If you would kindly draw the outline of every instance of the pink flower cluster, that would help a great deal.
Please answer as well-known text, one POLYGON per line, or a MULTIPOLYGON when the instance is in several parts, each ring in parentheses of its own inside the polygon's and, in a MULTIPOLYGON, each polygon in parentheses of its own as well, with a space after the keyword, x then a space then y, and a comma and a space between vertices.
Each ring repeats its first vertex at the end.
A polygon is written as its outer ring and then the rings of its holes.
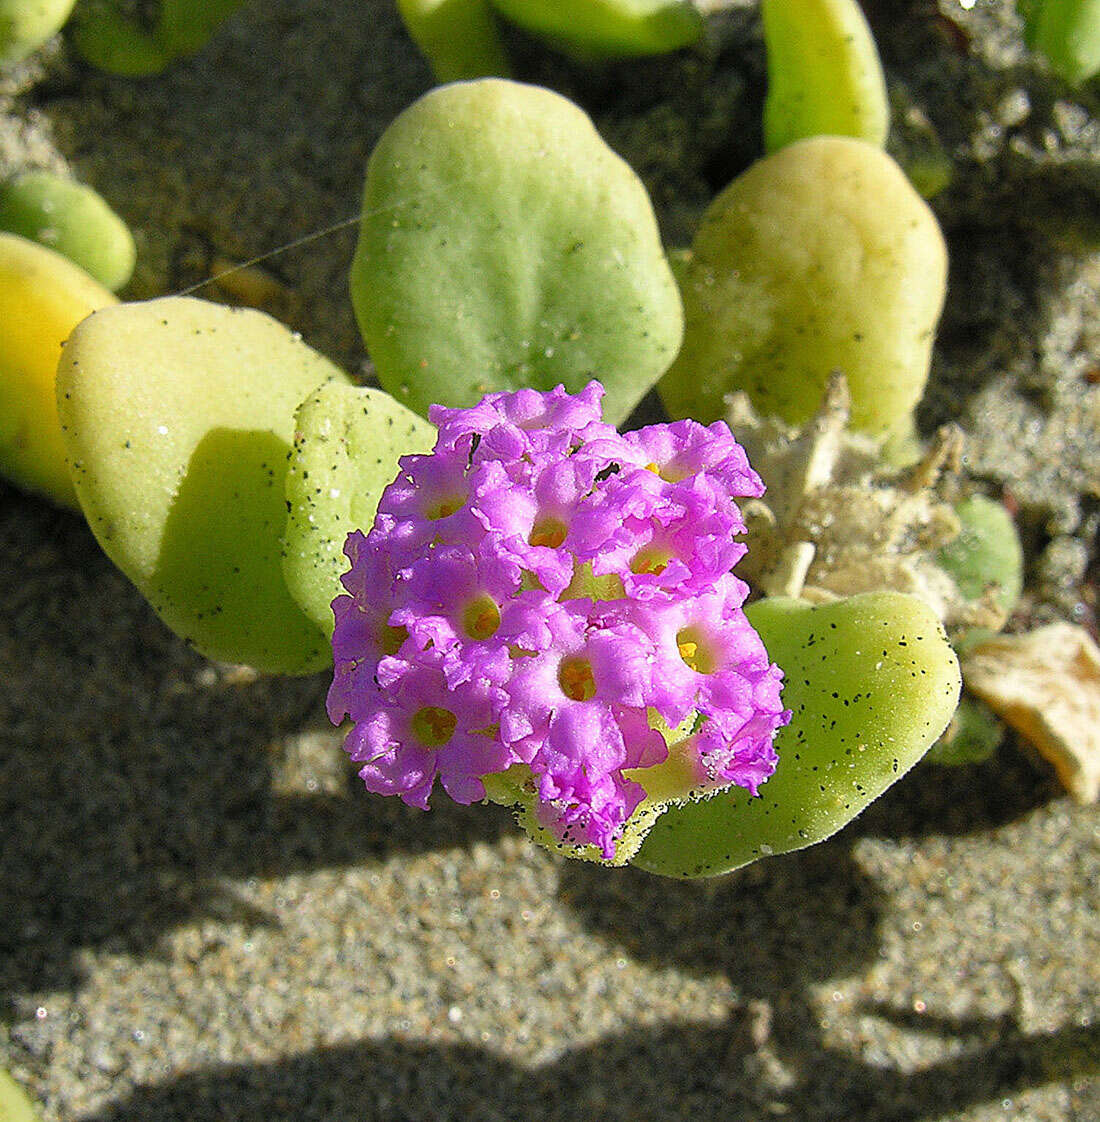
POLYGON ((567 845, 595 845, 609 859, 628 819, 647 794, 637 773, 668 758, 666 737, 654 724, 675 728, 695 715, 699 785, 756 787, 774 771, 773 734, 788 718, 780 702, 781 675, 741 610, 748 587, 729 572, 746 550, 734 537, 745 530, 735 498, 762 495, 763 485, 723 422, 704 426, 689 420, 621 434, 600 420, 601 387, 595 381, 580 393, 525 391, 490 395, 472 409, 432 409, 439 436, 432 454, 403 457, 399 477, 383 494, 372 530, 348 535, 345 592, 333 602, 335 673, 327 704, 334 724, 349 716, 354 723, 346 746, 368 789, 425 809, 436 778, 453 800, 468 804, 486 797, 483 777, 521 763, 529 768, 539 822, 567 845))

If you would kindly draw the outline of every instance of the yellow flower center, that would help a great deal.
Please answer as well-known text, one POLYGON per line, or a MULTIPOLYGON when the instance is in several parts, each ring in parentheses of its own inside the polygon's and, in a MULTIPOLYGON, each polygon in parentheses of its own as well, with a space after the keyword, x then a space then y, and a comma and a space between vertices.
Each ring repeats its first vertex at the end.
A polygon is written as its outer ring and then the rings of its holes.
POLYGON ((486 594, 481 594, 466 605, 462 617, 462 627, 469 638, 476 640, 483 640, 493 637, 500 625, 500 611, 495 601, 486 594))
POLYGON ((451 495, 442 497, 429 504, 425 511, 425 517, 430 520, 438 520, 449 516, 457 512, 464 505, 465 499, 461 496, 451 495))
POLYGON ((669 551, 655 546, 647 546, 639 550, 630 563, 631 572, 638 575, 659 575, 664 571, 671 557, 669 551))
POLYGON ((586 658, 574 657, 563 660, 558 673, 559 684, 565 696, 575 701, 587 701, 595 695, 596 688, 590 663, 586 658))
POLYGON ((574 565, 574 572, 570 583, 557 599, 561 602, 571 599, 615 600, 623 598, 625 593, 620 576, 616 573, 598 575, 593 573, 590 561, 574 565))
POLYGON ((408 635, 407 628, 384 625, 381 629, 379 637, 379 646, 385 655, 396 655, 408 635))
POLYGON ((703 634, 697 628, 688 626, 677 633, 676 640, 680 656, 687 666, 698 673, 713 674, 717 667, 717 660, 713 650, 703 634))
POLYGON ((566 526, 557 518, 548 517, 536 521, 529 535, 529 544, 533 546, 546 546, 552 548, 556 548, 564 542, 567 532, 566 526))
POLYGON ((654 461, 646 465, 646 469, 656 474, 663 480, 670 483, 675 483, 690 476, 693 472, 673 463, 661 465, 654 461))
POLYGON ((411 728, 414 735, 425 747, 434 748, 444 745, 451 739, 457 723, 455 715, 444 708, 430 706, 419 709, 414 715, 411 722, 411 728))

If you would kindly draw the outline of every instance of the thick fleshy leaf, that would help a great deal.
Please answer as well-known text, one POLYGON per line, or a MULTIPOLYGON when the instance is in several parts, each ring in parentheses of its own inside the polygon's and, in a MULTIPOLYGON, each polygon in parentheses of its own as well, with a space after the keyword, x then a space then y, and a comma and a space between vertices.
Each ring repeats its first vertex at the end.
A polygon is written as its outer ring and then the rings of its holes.
POLYGON ((132 17, 132 13, 111 0, 80 7, 74 17, 71 29, 72 42, 79 54, 88 62, 107 73, 133 78, 159 74, 171 63, 173 55, 167 46, 132 17))
POLYGON ((1100 69, 1100 0, 1021 0, 1019 6, 1024 16, 1027 39, 1030 46, 1044 54, 1057 74, 1076 86, 1085 82, 1100 69))
POLYGON ((851 136, 882 146, 889 130, 889 106, 885 79, 873 37, 857 0, 763 0, 761 7, 767 56, 768 88, 764 111, 764 128, 767 151, 772 152, 796 140, 815 135, 851 136))
POLYGON ((324 666, 331 659, 325 635, 290 596, 282 573, 281 539, 286 520, 284 485, 297 405, 322 382, 347 376, 280 324, 261 313, 182 297, 105 308, 81 323, 64 348, 58 372, 59 413, 77 494, 91 527, 106 553, 144 594, 167 625, 207 656, 272 672, 301 673, 324 666))
POLYGON ((946 247, 935 217, 895 162, 877 147, 849 137, 820 136, 797 141, 753 165, 718 196, 704 216, 683 275, 686 326, 683 346, 675 363, 661 381, 658 389, 671 415, 708 422, 723 416, 726 394, 744 389, 758 413, 778 415, 790 424, 804 424, 818 410, 829 375, 838 370, 846 376, 851 395, 853 428, 884 435, 905 429, 927 381, 934 332, 946 291, 946 247))
POLYGON ((981 495, 972 495, 954 506, 962 527, 958 536, 939 551, 936 562, 954 578, 965 598, 976 599, 992 588, 999 606, 1006 614, 1011 612, 1022 591, 1024 558, 1021 543, 1013 519, 1003 504, 981 495))
POLYGON ((792 722, 775 737, 779 766, 755 799, 739 788, 667 811, 655 824, 633 862, 650 871, 675 877, 702 877, 725 873, 765 856, 800 849, 830 837, 912 767, 944 731, 957 705, 960 687, 959 664, 934 613, 921 599, 897 593, 871 593, 817 607, 795 600, 763 600, 746 610, 775 662, 785 670, 784 702, 793 712, 792 722))
POLYGON ((441 83, 493 75, 507 76, 510 70, 495 19, 487 0, 397 0, 397 6, 410 35, 430 62, 437 81, 441 83))
POLYGON ((228 17, 243 5, 246 0, 161 0, 161 11, 158 32, 159 39, 166 44, 173 55, 188 54, 200 50, 228 17))
POLYGON ((74 5, 74 0, 0 0, 0 68, 19 61, 38 47, 63 26, 74 5))
POLYGON ((36 241, 64 255, 109 289, 118 290, 130 280, 136 262, 136 249, 133 237, 125 223, 92 188, 56 174, 41 171, 22 174, 0 185, 0 228, 36 241))
POLYGON ((27 1097, 13 1078, 4 1070, 0 1068, 0 1122, 38 1122, 38 1116, 27 1097))
POLYGON ((690 0, 492 0, 493 5, 507 18, 530 31, 545 36, 580 57, 593 59, 638 56, 665 53, 688 45, 699 39, 703 30, 703 18, 690 0))
POLYGON ((351 530, 369 531, 383 490, 397 477, 399 456, 429 452, 435 440, 435 427, 379 390, 352 386, 334 381, 321 386, 302 403, 296 414, 294 443, 286 479, 288 517, 283 540, 283 568, 289 590, 308 616, 330 637, 334 624, 331 602, 342 590, 339 579, 349 566, 342 547, 351 530))
POLYGON ((17 234, 0 232, 0 474, 25 489, 46 495, 56 503, 76 509, 78 504, 66 462, 56 403, 55 378, 62 344, 76 325, 94 310, 117 302, 114 295, 65 256, 17 234))
POLYGON ((438 87, 404 112, 386 132, 369 161, 361 233, 351 275, 352 300, 381 383, 396 399, 425 416, 430 403, 469 407, 487 392, 532 387, 548 391, 560 382, 575 393, 594 377, 605 385, 604 417, 614 424, 622 421, 675 356, 683 329, 679 296, 662 250, 649 197, 634 172, 600 139, 588 117, 571 102, 547 90, 496 78, 438 87))
POLYGON ((142 77, 160 73, 177 58, 200 50, 224 20, 243 4, 243 0, 161 0, 151 31, 146 22, 136 18, 132 5, 115 0, 97 0, 78 8, 73 21, 72 37, 77 50, 91 64, 109 73, 127 77, 142 77))

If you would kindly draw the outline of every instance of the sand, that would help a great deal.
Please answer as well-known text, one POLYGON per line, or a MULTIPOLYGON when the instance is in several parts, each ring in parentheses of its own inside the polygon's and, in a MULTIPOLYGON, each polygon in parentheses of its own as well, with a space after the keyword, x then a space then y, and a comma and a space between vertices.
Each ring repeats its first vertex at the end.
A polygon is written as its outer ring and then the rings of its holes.
MULTIPOLYGON (((266 679, 201 659, 173 636, 105 557, 80 519, 0 484, 0 1059, 36 1099, 44 1122, 295 1122, 299 1120, 788 1119, 792 1122, 1100 1120, 1100 809, 1071 804, 1042 762, 1008 734, 987 764, 951 770, 924 763, 833 841, 703 884, 567 863, 527 844, 504 811, 446 803, 425 814, 364 793, 322 712, 326 678, 266 679)), ((943 4, 970 44, 926 6, 878 1, 872 11, 891 78, 935 125, 955 164, 955 182, 935 203, 952 247, 952 288, 921 423, 961 418, 975 476, 1015 501, 1028 554, 1028 594, 1020 619, 1092 619, 1096 549, 1100 257, 1095 236, 1100 192, 1096 95, 1068 91, 1024 53, 1008 6, 943 4)), ((274 0, 245 8, 199 55, 141 83, 111 78, 82 67, 60 39, 0 81, 0 175, 23 166, 66 168, 101 191, 136 231, 141 263, 129 297, 168 292, 356 213, 364 160, 384 126, 431 82, 387 2, 274 0)), ((589 73, 517 41, 522 77, 552 82, 581 101, 651 187, 669 244, 685 243, 702 205, 758 151, 762 58, 754 7, 716 6, 706 52, 589 73)), ((355 234, 350 228, 267 261, 277 313, 350 371, 365 369, 344 282, 355 234)))

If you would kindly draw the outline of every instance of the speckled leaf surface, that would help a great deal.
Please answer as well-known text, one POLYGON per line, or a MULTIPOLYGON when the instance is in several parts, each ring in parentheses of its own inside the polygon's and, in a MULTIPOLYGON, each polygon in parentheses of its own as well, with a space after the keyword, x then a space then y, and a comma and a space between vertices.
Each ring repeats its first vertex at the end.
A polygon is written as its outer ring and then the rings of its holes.
POLYGON ((495 78, 436 88, 404 112, 386 132, 369 161, 364 198, 364 214, 350 281, 355 311, 382 384, 397 400, 424 415, 430 402, 468 407, 487 393, 530 386, 547 391, 560 383, 576 393, 595 376, 605 385, 604 418, 619 424, 672 360, 681 341, 682 321, 679 294, 663 253, 649 197, 634 172, 600 139, 588 117, 569 101, 549 91, 495 78))
POLYGON ((342 547, 351 530, 369 531, 383 490, 398 474, 398 459, 403 455, 430 452, 436 436, 433 426, 382 391, 332 381, 317 389, 301 404, 296 415, 294 442, 286 479, 288 515, 283 544, 284 575, 292 595, 315 624, 330 637, 334 626, 331 602, 342 590, 339 579, 349 566, 342 547))
POLYGON ((82 322, 64 348, 58 372, 58 407, 76 491, 91 527, 106 553, 144 594, 167 625, 207 656, 272 672, 301 673, 325 665, 330 657, 324 635, 291 598, 282 575, 281 538, 286 519, 284 482, 297 405, 322 382, 347 376, 280 324, 261 313, 180 297, 108 308, 82 322))
POLYGON ((793 143, 750 167, 716 198, 702 218, 683 277, 685 340, 677 360, 658 386, 670 414, 708 422, 723 416, 725 394, 744 389, 758 413, 776 415, 791 424, 803 424, 817 411, 830 373, 844 373, 852 396, 852 428, 884 435, 905 428, 927 381, 934 333, 946 292, 946 247, 936 219, 896 163, 876 146, 849 137, 816 136, 793 143))
POLYGON ((882 146, 889 130, 889 108, 885 78, 870 28, 857 0, 763 0, 761 5, 767 58, 768 88, 764 111, 765 144, 770 153, 800 138, 818 135, 852 136, 882 146))
POLYGON ((793 711, 791 723, 776 736, 779 766, 754 799, 739 788, 667 811, 655 824, 633 862, 651 872, 680 877, 710 876, 730 871, 765 856, 800 849, 830 837, 911 768, 943 732, 956 708, 960 686, 958 662, 934 614, 922 600, 898 593, 871 593, 816 607, 795 600, 763 600, 746 611, 763 638, 771 658, 785 670, 784 704, 793 711))

